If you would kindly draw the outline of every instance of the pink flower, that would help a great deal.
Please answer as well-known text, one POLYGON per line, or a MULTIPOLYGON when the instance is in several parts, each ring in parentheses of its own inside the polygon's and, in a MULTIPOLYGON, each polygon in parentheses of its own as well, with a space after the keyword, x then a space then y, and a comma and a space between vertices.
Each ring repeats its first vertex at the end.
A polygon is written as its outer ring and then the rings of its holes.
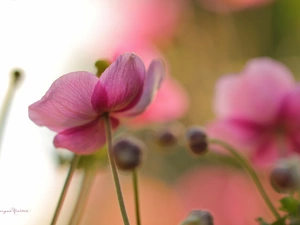
POLYGON ((238 75, 229 75, 224 77, 217 83, 215 101, 215 111, 218 119, 207 128, 212 137, 216 137, 232 144, 236 147, 247 151, 252 160, 257 163, 268 163, 272 162, 280 157, 300 152, 300 85, 296 84, 290 71, 283 64, 267 58, 259 58, 249 62, 243 72, 238 75))
POLYGON ((132 53, 124 53, 115 60, 104 72, 99 78, 88 72, 72 72, 61 77, 56 80, 42 99, 29 106, 29 115, 30 119, 40 126, 45 126, 58 133, 54 139, 54 145, 57 147, 67 148, 77 154, 91 154, 105 144, 105 132, 104 121, 102 115, 105 113, 109 113, 113 128, 117 127, 119 123, 118 118, 135 116, 143 112, 150 102, 158 89, 164 76, 164 67, 162 61, 158 60, 153 60, 146 73, 144 64, 138 56, 132 53))
POLYGON ((274 0, 199 0, 199 1, 203 6, 205 8, 212 11, 224 13, 232 11, 236 11, 245 9, 251 7, 255 7, 263 5, 265 5, 268 3, 272 2, 274 0))

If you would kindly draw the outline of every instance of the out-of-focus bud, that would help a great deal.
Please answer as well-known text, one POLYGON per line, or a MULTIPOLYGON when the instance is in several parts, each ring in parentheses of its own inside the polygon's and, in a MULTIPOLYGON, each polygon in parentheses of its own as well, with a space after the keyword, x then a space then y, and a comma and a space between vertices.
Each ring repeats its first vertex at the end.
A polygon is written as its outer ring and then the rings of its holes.
POLYGON ((271 184, 276 191, 280 193, 283 193, 292 192, 300 188, 300 160, 299 158, 294 156, 295 157, 291 158, 285 159, 279 162, 277 166, 273 169, 270 175, 270 180, 271 184))
POLYGON ((213 218, 211 214, 209 212, 200 210, 193 210, 195 211, 191 211, 187 217, 181 224, 182 225, 213 225, 213 218))
POLYGON ((22 74, 22 71, 19 69, 14 69, 11 74, 12 74, 12 81, 14 85, 19 84, 17 83, 21 80, 23 72, 22 74))
POLYGON ((205 154, 208 150, 207 136, 203 128, 196 126, 194 126, 187 129, 186 136, 187 142, 190 149, 193 153, 197 155, 201 155, 205 154))
POLYGON ((156 136, 156 140, 159 145, 163 147, 166 147, 173 146, 178 143, 179 137, 181 136, 183 129, 184 131, 184 126, 180 123, 175 122, 166 127, 165 127, 157 132, 156 136))
POLYGON ((139 140, 133 137, 125 137, 127 138, 122 138, 116 141, 113 146, 113 153, 116 164, 119 170, 123 170, 125 171, 132 170, 136 168, 141 164, 143 156, 143 152, 145 148, 145 145, 139 140))

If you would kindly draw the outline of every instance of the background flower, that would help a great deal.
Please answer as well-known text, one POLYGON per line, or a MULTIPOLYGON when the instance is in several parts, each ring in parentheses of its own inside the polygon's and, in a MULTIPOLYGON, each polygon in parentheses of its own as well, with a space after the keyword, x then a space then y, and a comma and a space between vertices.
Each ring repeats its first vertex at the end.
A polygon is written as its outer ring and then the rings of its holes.
POLYGON ((208 129, 211 136, 219 138, 243 150, 247 150, 252 160, 257 163, 268 163, 272 162, 280 157, 284 157, 292 153, 299 153, 299 125, 296 120, 292 124, 291 122, 295 116, 300 114, 298 104, 294 99, 298 92, 298 85, 296 85, 292 75, 288 69, 280 63, 267 58, 258 58, 250 61, 240 75, 229 75, 221 78, 216 87, 215 106, 215 111, 218 119, 210 125, 208 129))

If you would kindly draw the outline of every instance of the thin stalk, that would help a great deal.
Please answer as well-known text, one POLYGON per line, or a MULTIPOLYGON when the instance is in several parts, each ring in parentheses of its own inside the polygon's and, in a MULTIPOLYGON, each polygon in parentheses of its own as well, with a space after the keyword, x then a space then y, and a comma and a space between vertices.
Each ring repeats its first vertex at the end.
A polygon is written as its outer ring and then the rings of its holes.
POLYGON ((52 220, 51 225, 55 225, 57 221, 61 210, 69 187, 74 173, 77 167, 80 157, 79 155, 74 155, 73 159, 72 159, 68 174, 62 191, 59 201, 57 205, 56 210, 54 214, 54 216, 52 220))
POLYGON ((232 147, 228 144, 220 140, 214 139, 209 140, 210 144, 211 143, 217 144, 221 146, 231 153, 241 164, 251 176, 257 188, 265 202, 269 208, 270 210, 276 218, 278 220, 281 218, 279 214, 274 206, 271 201, 264 189, 259 179, 257 174, 253 168, 247 160, 232 147))
POLYGON ((137 225, 141 225, 140 211, 139 200, 138 182, 138 176, 137 171, 135 168, 132 172, 132 177, 134 192, 135 208, 136 219, 136 223, 137 225))
POLYGON ((106 136, 108 152, 109 159, 110 163, 116 191, 118 199, 119 205, 123 220, 124 224, 125 225, 130 225, 125 206, 124 202, 121 188, 117 170, 114 157, 112 150, 112 136, 110 119, 108 113, 106 113, 103 115, 105 126, 106 132, 106 136))
POLYGON ((90 190, 93 183, 96 171, 94 168, 85 168, 84 171, 84 176, 81 185, 79 195, 77 200, 76 205, 73 211, 69 225, 76 225, 80 224, 81 221, 84 214, 84 210, 86 205, 90 190))
POLYGON ((1 108, 0 115, 0 151, 1 153, 1 148, 3 135, 5 126, 5 123, 7 118, 11 103, 13 99, 18 82, 20 78, 21 74, 19 71, 14 71, 11 76, 11 78, 9 86, 4 99, 3 104, 1 108))

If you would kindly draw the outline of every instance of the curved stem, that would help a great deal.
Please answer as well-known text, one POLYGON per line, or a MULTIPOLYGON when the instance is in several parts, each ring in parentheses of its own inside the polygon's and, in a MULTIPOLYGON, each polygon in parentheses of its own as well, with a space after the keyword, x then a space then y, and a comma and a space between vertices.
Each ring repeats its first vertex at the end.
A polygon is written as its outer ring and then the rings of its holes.
POLYGON ((115 185, 117 195, 120 209, 122 216, 124 224, 125 225, 130 225, 126 210, 125 206, 121 189, 120 183, 116 166, 114 156, 112 150, 112 136, 110 119, 108 113, 103 114, 106 131, 106 137, 107 141, 108 153, 110 163, 113 177, 115 185))
POLYGON ((217 144, 221 146, 231 153, 242 165, 245 168, 252 178, 257 188, 265 202, 273 214, 277 219, 277 220, 281 218, 279 214, 274 206, 271 201, 264 189, 258 177, 258 176, 253 168, 244 157, 240 154, 232 147, 228 144, 220 140, 214 139, 212 139, 208 141, 211 143, 217 144))
POLYGON ((94 177, 96 172, 94 168, 89 168, 89 167, 84 169, 84 175, 80 189, 80 192, 77 200, 76 205, 73 211, 69 225, 75 225, 80 224, 80 222, 84 213, 84 209, 86 205, 88 196, 89 196, 89 192, 94 180, 94 177))
POLYGON ((73 159, 72 159, 68 174, 62 191, 59 201, 57 205, 55 213, 51 223, 51 225, 55 225, 57 221, 61 210, 63 205, 63 203, 67 194, 67 192, 71 182, 71 180, 76 169, 79 161, 80 157, 79 155, 74 155, 73 159))
POLYGON ((140 211, 139 200, 138 183, 138 176, 137 171, 135 168, 132 172, 132 176, 134 192, 135 207, 136 215, 136 223, 137 225, 141 225, 140 211))

